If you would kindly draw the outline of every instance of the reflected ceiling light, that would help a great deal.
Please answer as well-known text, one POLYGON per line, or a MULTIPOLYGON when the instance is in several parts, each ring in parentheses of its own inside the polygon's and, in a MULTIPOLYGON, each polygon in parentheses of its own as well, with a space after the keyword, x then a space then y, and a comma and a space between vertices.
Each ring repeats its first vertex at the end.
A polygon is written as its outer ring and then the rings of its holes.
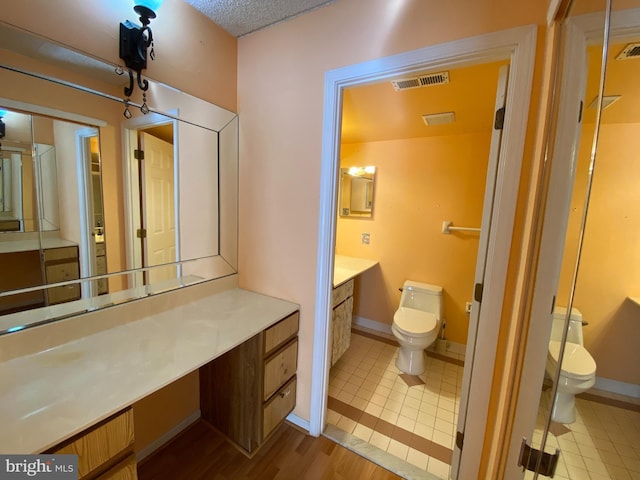
POLYGON ((368 166, 364 167, 350 167, 348 171, 348 174, 352 176, 363 176, 367 174, 374 174, 375 172, 375 166, 368 166))
MULTIPOLYGON (((142 70, 147 69, 147 52, 150 47, 149 54, 152 61, 155 56, 153 45, 153 34, 149 25, 151 20, 156 17, 156 12, 162 4, 162 0, 135 0, 134 5, 134 11, 138 14, 142 27, 127 20, 120 24, 120 47, 119 51, 120 57, 124 61, 129 73, 129 85, 124 87, 125 101, 125 110, 124 114, 126 118, 131 118, 131 113, 128 108, 128 103, 134 90, 134 77, 136 77, 137 84, 143 94, 143 103, 140 110, 146 115, 149 111, 146 101, 146 92, 149 87, 148 81, 142 78, 142 70)), ((116 71, 120 74, 124 73, 121 68, 116 71)))

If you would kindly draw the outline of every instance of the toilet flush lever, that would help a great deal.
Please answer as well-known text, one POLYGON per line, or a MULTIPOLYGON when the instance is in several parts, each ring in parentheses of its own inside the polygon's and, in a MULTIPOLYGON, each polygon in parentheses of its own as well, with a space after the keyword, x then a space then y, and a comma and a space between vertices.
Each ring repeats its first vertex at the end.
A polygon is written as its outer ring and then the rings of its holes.
POLYGON ((589 323, 585 321, 581 321, 582 326, 588 326, 589 324, 589 323))

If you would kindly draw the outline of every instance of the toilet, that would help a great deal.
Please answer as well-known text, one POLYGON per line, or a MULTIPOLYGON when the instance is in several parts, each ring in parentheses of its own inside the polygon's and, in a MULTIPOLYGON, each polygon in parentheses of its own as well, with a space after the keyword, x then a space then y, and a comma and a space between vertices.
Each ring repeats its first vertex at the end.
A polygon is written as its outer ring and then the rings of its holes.
POLYGON ((424 350, 436 341, 442 322, 442 304, 443 288, 438 286, 407 280, 403 286, 399 307, 395 313, 391 329, 400 344, 400 349, 396 361, 397 368, 403 372, 412 375, 418 375, 423 373, 425 369, 424 350))
MULTIPOLYGON (((562 368, 559 378, 555 404, 552 411, 552 420, 559 423, 573 423, 575 419, 575 395, 589 389, 595 384, 596 364, 593 358, 583 346, 582 315, 579 310, 572 308, 570 318, 570 322, 562 364, 562 368)), ((567 311, 562 307, 556 307, 553 314, 552 327, 546 365, 546 372, 553 380, 558 362, 564 323, 567 311)))

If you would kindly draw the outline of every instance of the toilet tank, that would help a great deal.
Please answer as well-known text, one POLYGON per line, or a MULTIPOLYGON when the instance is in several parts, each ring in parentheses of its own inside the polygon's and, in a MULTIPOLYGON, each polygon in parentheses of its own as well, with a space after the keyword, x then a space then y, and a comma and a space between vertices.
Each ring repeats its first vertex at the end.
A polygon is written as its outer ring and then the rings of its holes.
POLYGON ((407 280, 404 284, 400 302, 400 306, 433 313, 438 320, 442 318, 443 301, 442 303, 443 291, 443 287, 424 283, 407 280))
MULTIPOLYGON (((566 341, 583 346, 582 316, 581 312, 576 308, 572 308, 570 318, 570 323, 566 341)), ((551 334, 550 340, 561 341, 567 309, 564 307, 556 306, 554 309, 551 334)))

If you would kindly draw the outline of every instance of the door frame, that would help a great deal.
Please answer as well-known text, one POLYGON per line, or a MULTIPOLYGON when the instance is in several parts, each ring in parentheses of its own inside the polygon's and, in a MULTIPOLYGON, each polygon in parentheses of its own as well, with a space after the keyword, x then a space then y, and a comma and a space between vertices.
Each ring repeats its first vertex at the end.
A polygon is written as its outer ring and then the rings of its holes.
POLYGON ((461 478, 472 478, 480 464, 490 392, 486 387, 486 378, 492 378, 500 322, 487 320, 501 318, 505 285, 527 125, 535 56, 537 25, 529 25, 432 46, 329 71, 325 73, 320 194, 316 294, 310 416, 308 425, 299 419, 295 422, 308 429, 311 435, 319 436, 325 427, 329 367, 329 334, 333 267, 335 250, 337 173, 339 162, 342 93, 344 88, 375 82, 425 69, 453 67, 509 59, 511 65, 501 157, 514 160, 500 163, 492 222, 494 226, 489 244, 485 296, 480 322, 486 322, 485 328, 479 329, 474 360, 479 371, 471 380, 466 445, 460 464, 461 478))
MULTIPOLYGON (((122 122, 122 148, 124 164, 124 179, 125 239, 126 260, 127 270, 144 270, 141 245, 136 239, 136 232, 141 214, 140 195, 137 161, 134 157, 134 151, 138 149, 138 131, 155 126, 171 124, 174 132, 173 150, 174 158, 174 212, 176 225, 179 225, 180 218, 179 213, 179 179, 178 148, 177 121, 173 118, 158 113, 150 113, 145 116, 131 119, 122 122)), ((144 284, 142 271, 138 271, 129 280, 129 288, 138 287, 144 284)), ((176 262, 181 261, 179 228, 176 228, 176 262)), ((177 111, 169 111, 168 114, 177 116, 177 111)), ((180 274, 180 266, 178 266, 178 274, 180 274)))
MULTIPOLYGON (((529 320, 527 340, 520 379, 527 379, 520 382, 504 478, 516 478, 516 474, 522 474, 522 468, 517 466, 520 449, 523 437, 531 440, 538 411, 552 322, 552 311, 558 286, 575 173, 574 149, 580 133, 577 122, 580 102, 584 102, 586 76, 582 74, 586 69, 586 46, 603 34, 604 15, 600 13, 577 16, 567 21, 563 58, 568 60, 562 66, 561 81, 559 90, 556 129, 550 165, 549 183, 546 196, 546 204, 555 206, 545 210, 538 255, 539 261, 534 273, 536 280, 533 287, 530 319, 544 319, 540 321, 529 320)), ((610 36, 623 36, 640 32, 640 8, 636 9, 612 12, 610 36)))
MULTIPOLYGON (((94 232, 93 194, 91 164, 91 153, 87 147, 87 139, 94 137, 99 137, 99 127, 85 127, 75 131, 75 133, 78 179, 81 186, 79 190, 81 247, 80 252, 80 272, 81 278, 92 277, 96 275, 97 266, 96 261, 96 250, 94 232)), ((84 281, 81 290, 83 298, 91 298, 97 295, 97 289, 96 282, 90 281, 84 281)))

